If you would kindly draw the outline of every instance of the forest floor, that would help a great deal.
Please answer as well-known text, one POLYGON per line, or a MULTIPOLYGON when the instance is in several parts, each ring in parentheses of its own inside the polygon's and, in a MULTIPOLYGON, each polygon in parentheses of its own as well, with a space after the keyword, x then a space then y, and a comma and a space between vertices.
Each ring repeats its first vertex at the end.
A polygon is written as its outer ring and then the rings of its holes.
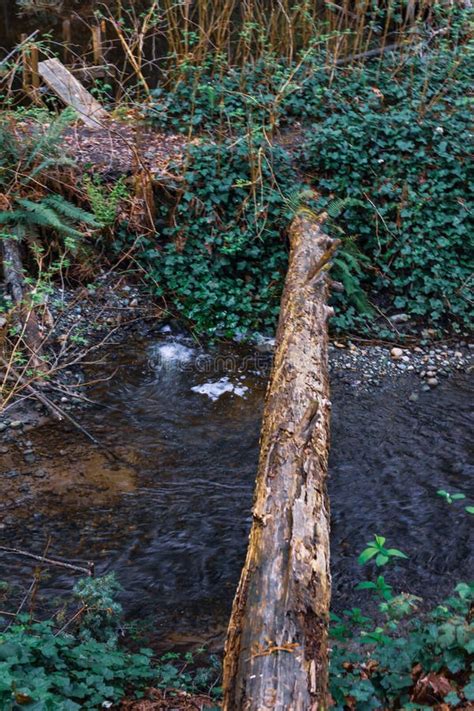
MULTIPOLYGON (((183 161, 186 147, 189 142, 183 135, 164 133, 151 128, 144 122, 139 120, 127 121, 110 119, 100 127, 90 128, 80 122, 76 122, 65 129, 61 138, 66 153, 70 156, 81 171, 92 169, 96 175, 109 179, 137 174, 141 170, 147 170, 159 177, 166 177, 170 163, 179 163, 183 161)), ((38 122, 29 118, 14 119, 15 131, 20 135, 31 132, 33 128, 38 129, 38 122)), ((50 127, 49 121, 44 121, 41 125, 46 133, 50 127)))
POLYGON ((201 695, 195 695, 184 692, 176 691, 163 691, 156 689, 149 689, 146 694, 148 698, 140 700, 126 700, 122 701, 119 707, 120 711, 203 711, 210 708, 216 709, 216 701, 209 696, 201 695))

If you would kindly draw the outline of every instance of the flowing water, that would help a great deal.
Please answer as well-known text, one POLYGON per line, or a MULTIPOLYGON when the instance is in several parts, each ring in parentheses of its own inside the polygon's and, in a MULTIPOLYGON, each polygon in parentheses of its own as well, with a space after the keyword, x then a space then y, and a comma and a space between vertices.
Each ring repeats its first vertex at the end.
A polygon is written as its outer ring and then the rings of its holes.
MULTIPOLYGON (((245 553, 258 451, 259 428, 268 369, 268 355, 229 346, 210 355, 184 339, 164 335, 153 342, 135 342, 109 348, 89 375, 99 380, 88 393, 99 404, 78 414, 83 425, 124 460, 113 463, 76 431, 50 422, 16 438, 0 469, 6 482, 23 485, 7 494, 2 508, 3 544, 42 553, 47 545, 50 557, 94 560, 98 573, 114 570, 124 589, 122 599, 129 619, 152 618, 160 636, 172 643, 172 631, 212 637, 213 630, 223 630, 245 553), (34 464, 22 455, 26 436, 35 459, 34 464)), ((376 389, 357 388, 346 372, 332 372, 332 445, 330 465, 330 494, 332 509, 332 549, 333 605, 337 611, 362 600, 352 587, 363 576, 355 558, 374 533, 385 535, 391 545, 406 551, 411 557, 393 567, 390 576, 396 590, 408 590, 432 602, 448 594, 456 582, 472 574, 472 523, 462 504, 450 506, 435 494, 438 488, 472 494, 472 450, 469 439, 470 392, 467 376, 456 376, 411 403, 407 395, 420 385, 415 376, 405 375, 376 389)), ((31 579, 31 564, 0 555, 0 577, 26 587, 31 579)), ((70 590, 74 577, 54 570, 40 585, 45 597, 70 590)))

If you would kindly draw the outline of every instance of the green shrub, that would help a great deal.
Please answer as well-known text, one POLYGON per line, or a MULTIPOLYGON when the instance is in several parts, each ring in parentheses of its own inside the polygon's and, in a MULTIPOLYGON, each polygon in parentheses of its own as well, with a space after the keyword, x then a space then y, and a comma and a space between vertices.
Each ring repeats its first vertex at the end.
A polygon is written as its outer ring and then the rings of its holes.
POLYGON ((169 226, 162 229, 158 243, 142 239, 140 260, 146 267, 149 279, 157 285, 156 293, 165 293, 182 316, 193 323, 198 331, 229 336, 244 332, 275 328, 287 260, 285 230, 292 214, 284 195, 301 184, 284 150, 270 147, 258 137, 249 141, 242 139, 235 141, 227 139, 221 144, 203 140, 199 144, 191 146, 181 194, 176 205, 163 213, 169 226))
POLYGON ((304 62, 299 65, 282 61, 268 51, 263 57, 242 67, 227 66, 221 57, 211 57, 202 65, 196 66, 191 64, 181 68, 180 77, 171 90, 159 87, 151 92, 152 99, 148 108, 148 115, 152 122, 159 127, 185 133, 200 132, 232 134, 245 132, 250 125, 270 129, 290 124, 305 117, 314 117, 314 105, 319 103, 318 86, 327 81, 324 66, 324 57, 320 54, 308 53, 304 62))
POLYGON ((470 314, 469 287, 472 270, 472 252, 470 239, 472 205, 468 186, 474 177, 470 155, 470 129, 471 115, 466 94, 469 81, 468 54, 460 51, 456 53, 440 51, 428 61, 415 57, 407 61, 402 73, 393 76, 394 67, 388 62, 382 67, 366 67, 363 72, 349 72, 324 93, 325 115, 307 131, 307 137, 302 151, 306 167, 321 192, 330 199, 335 195, 349 200, 338 222, 345 232, 356 239, 358 247, 370 260, 371 268, 363 278, 363 283, 387 309, 403 310, 413 317, 428 318, 436 325, 450 325, 457 328, 468 323, 470 314))
POLYGON ((337 329, 381 332, 369 300, 382 312, 405 311, 415 326, 428 320, 437 328, 458 331, 469 325, 471 272, 469 184, 471 180, 469 94, 472 56, 466 34, 468 13, 452 8, 434 10, 445 30, 436 41, 426 34, 423 50, 402 56, 395 53, 360 66, 343 66, 332 72, 325 69, 325 55, 317 50, 307 52, 299 63, 286 63, 269 53, 242 68, 226 67, 221 57, 211 57, 203 67, 185 66, 172 90, 158 89, 150 108, 152 119, 164 128, 186 132, 195 131, 221 137, 219 146, 206 138, 191 148, 183 193, 172 216, 172 226, 161 233, 171 244, 145 245, 151 277, 199 331, 230 333, 274 327, 286 264, 284 233, 291 217, 283 198, 309 182, 320 194, 319 210, 335 200, 341 204, 340 213, 327 228, 343 238, 344 246, 336 260, 333 276, 344 283, 345 292, 332 297, 337 313, 331 324, 337 329), (290 141, 277 139, 273 147, 256 142, 249 153, 247 135, 270 136, 269 130, 291 128, 290 141), (247 182, 255 179, 248 164, 252 152, 263 149, 264 158, 254 196, 247 182))
POLYGON ((33 711, 75 711, 107 707, 127 696, 131 698, 144 696, 144 690, 151 686, 162 689, 178 689, 193 693, 208 692, 219 695, 220 689, 216 685, 220 671, 219 661, 213 654, 208 657, 206 666, 199 666, 191 653, 182 656, 170 653, 154 660, 152 650, 143 648, 134 653, 117 641, 122 609, 115 599, 120 588, 112 573, 101 578, 80 580, 73 591, 80 604, 80 610, 58 630, 53 620, 32 622, 29 614, 20 614, 0 634, 0 708, 4 711, 14 711, 22 707, 33 711))
POLYGON ((348 705, 356 711, 385 708, 421 709, 431 707, 411 702, 416 681, 429 674, 438 675, 442 678, 444 693, 430 697, 433 702, 444 700, 455 705, 464 699, 469 702, 474 700, 474 684, 470 683, 470 660, 474 651, 474 630, 469 621, 469 612, 474 600, 474 585, 460 583, 456 588, 456 594, 438 606, 427 615, 413 616, 419 599, 406 594, 396 596, 379 606, 388 619, 386 625, 378 626, 369 618, 362 615, 358 609, 346 610, 342 617, 333 615, 330 682, 335 711, 343 711, 348 705), (403 618, 403 628, 398 626, 403 618))
POLYGON ((29 615, 20 615, 8 631, 0 634, 0 707, 6 711, 20 708, 70 711, 97 708, 105 701, 119 701, 129 688, 144 688, 156 675, 151 665, 151 650, 142 650, 137 654, 128 653, 117 646, 115 642, 102 642, 92 638, 83 641, 71 634, 64 633, 57 634, 51 621, 30 624, 29 615))

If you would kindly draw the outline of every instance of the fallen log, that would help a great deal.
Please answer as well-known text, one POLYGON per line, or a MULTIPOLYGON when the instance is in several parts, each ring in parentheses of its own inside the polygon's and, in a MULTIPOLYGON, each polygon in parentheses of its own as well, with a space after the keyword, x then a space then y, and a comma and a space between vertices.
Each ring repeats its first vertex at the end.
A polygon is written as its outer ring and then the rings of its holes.
POLYGON ((233 606, 226 643, 224 665, 224 711, 315 711, 327 708, 327 631, 330 597, 329 548, 329 505, 326 488, 330 409, 327 357, 327 320, 332 311, 327 305, 329 286, 326 268, 338 242, 324 234, 318 221, 307 212, 295 217, 290 230, 291 254, 281 308, 274 365, 265 403, 251 532, 246 559, 233 606))
POLYGON ((42 336, 37 316, 30 298, 30 289, 25 280, 24 272, 20 254, 19 243, 12 237, 4 237, 0 242, 0 253, 2 260, 3 271, 5 284, 15 306, 14 317, 20 329, 20 337, 25 347, 30 366, 38 370, 44 370, 44 363, 42 359, 42 336))

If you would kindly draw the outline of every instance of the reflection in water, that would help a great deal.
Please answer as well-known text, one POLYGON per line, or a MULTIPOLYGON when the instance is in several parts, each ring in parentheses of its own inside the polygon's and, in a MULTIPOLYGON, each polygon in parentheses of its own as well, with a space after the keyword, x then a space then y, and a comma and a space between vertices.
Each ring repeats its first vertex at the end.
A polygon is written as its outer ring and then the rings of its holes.
MULTIPOLYGON (((249 353, 221 350, 218 360, 187 342, 165 338, 152 346, 139 342, 109 349, 104 370, 114 377, 95 386, 91 396, 108 407, 85 410, 80 417, 87 428, 130 462, 130 468, 103 466, 102 480, 89 482, 84 462, 90 458, 91 447, 57 423, 29 436, 38 452, 54 451, 48 465, 66 473, 68 483, 61 500, 44 484, 34 500, 35 516, 21 516, 21 506, 7 506, 6 544, 40 552, 51 534, 50 554, 72 558, 95 559, 98 572, 115 570, 125 590, 123 598, 129 617, 152 615, 164 633, 176 628, 198 630, 225 622, 245 553, 258 451, 259 426, 266 381, 264 362, 249 357, 249 353), (222 382, 224 378, 235 387, 213 399, 201 393, 205 384, 222 382), (72 476, 82 465, 83 477, 72 476), (69 459, 58 452, 62 448, 70 453, 69 459)), ((396 587, 435 600, 449 592, 455 582, 470 575, 469 518, 462 506, 450 507, 435 494, 441 488, 469 493, 469 391, 465 378, 453 379, 432 392, 421 393, 417 404, 407 401, 414 382, 407 379, 367 392, 359 391, 334 372, 330 493, 332 505, 332 560, 334 605, 337 610, 359 602, 352 585, 362 577, 355 556, 375 532, 386 536, 390 544, 410 553, 410 560, 399 562, 391 574, 396 587)), ((42 585, 44 594, 70 589, 71 579, 56 573, 42 585)), ((20 565, 13 570, 8 560, 8 568, 0 572, 0 578, 27 582, 32 567, 20 565)))

